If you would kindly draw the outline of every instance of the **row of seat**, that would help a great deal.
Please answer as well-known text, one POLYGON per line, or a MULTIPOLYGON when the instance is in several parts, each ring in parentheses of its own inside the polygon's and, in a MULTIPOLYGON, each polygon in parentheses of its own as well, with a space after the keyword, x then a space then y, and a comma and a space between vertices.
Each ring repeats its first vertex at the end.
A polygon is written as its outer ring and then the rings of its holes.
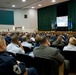
POLYGON ((65 58, 66 59, 70 61, 70 72, 76 72, 76 51, 72 51, 66 50, 68 51, 63 51, 61 52, 62 54, 65 58))
POLYGON ((63 75, 64 71, 63 65, 59 66, 58 62, 54 59, 51 59, 51 60, 43 58, 37 57, 32 58, 31 56, 20 54, 15 54, 17 55, 17 59, 20 61, 25 62, 27 68, 28 67, 35 67, 39 74, 40 75, 63 75), (58 69, 61 67, 61 70, 58 69))
POLYGON ((50 59, 48 59, 36 57, 33 58, 30 56, 22 54, 19 54, 17 53, 15 58, 20 61, 24 62, 25 63, 27 68, 31 67, 35 67, 38 72, 39 75, 64 75, 64 65, 63 63, 60 67, 58 63, 55 59, 48 60, 50 59))

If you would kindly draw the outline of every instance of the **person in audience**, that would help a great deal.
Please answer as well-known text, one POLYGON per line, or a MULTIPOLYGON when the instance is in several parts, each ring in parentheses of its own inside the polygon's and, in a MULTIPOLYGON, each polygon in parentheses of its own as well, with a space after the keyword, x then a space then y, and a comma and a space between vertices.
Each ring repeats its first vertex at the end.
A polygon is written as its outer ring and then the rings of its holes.
POLYGON ((34 42, 35 42, 34 34, 32 33, 30 37, 30 40, 34 42))
POLYGON ((22 34, 20 33, 18 37, 18 40, 22 42, 23 42, 22 38, 22 34))
POLYGON ((51 38, 54 42, 57 38, 57 35, 53 33, 51 34, 51 38))
POLYGON ((57 38, 57 40, 52 43, 52 45, 59 46, 64 46, 65 44, 63 42, 62 36, 60 34, 57 38))
POLYGON ((28 42, 28 37, 27 36, 23 36, 22 38, 23 42, 22 43, 21 42, 22 46, 27 47, 31 49, 33 46, 32 44, 28 42))
POLYGON ((74 37, 70 37, 69 42, 67 46, 64 46, 63 51, 76 51, 76 45, 75 47, 76 43, 76 38, 74 37))
POLYGON ((40 41, 40 46, 35 48, 34 48, 33 52, 35 57, 50 58, 48 59, 54 58, 60 62, 63 62, 64 61, 64 57, 60 54, 56 48, 50 47, 49 48, 50 44, 46 37, 45 36, 41 36, 40 41))
POLYGON ((18 41, 18 37, 17 34, 14 34, 11 38, 11 42, 12 43, 8 44, 7 49, 8 52, 13 52, 11 53, 17 54, 15 53, 25 54, 25 52, 21 44, 22 43, 18 41))
POLYGON ((9 34, 8 32, 4 38, 6 42, 7 45, 10 44, 11 40, 10 32, 9 34))
POLYGON ((34 47, 37 47, 41 45, 39 43, 40 39, 40 35, 38 33, 35 38, 35 42, 34 47))
POLYGON ((0 37, 0 75, 25 75, 27 69, 28 71, 28 75, 38 75, 37 70, 36 72, 35 68, 31 67, 33 68, 26 68, 26 67, 25 63, 18 61, 7 53, 6 50, 6 43, 3 37, 1 35, 0 37))
POLYGON ((59 64, 64 62, 65 64, 65 68, 68 72, 69 68, 69 61, 68 60, 64 60, 66 59, 60 54, 59 50, 55 49, 57 48, 50 47, 49 48, 50 44, 46 37, 44 36, 43 35, 40 39, 40 46, 39 47, 35 47, 33 50, 34 57, 39 57, 49 59, 53 58, 59 62, 59 64))

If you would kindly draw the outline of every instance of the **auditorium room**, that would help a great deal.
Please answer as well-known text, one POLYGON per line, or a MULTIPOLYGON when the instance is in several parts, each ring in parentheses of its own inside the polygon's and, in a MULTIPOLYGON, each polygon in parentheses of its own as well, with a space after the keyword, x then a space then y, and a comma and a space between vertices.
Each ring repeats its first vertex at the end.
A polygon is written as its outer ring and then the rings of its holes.
POLYGON ((0 75, 76 75, 76 0, 0 0, 0 75))

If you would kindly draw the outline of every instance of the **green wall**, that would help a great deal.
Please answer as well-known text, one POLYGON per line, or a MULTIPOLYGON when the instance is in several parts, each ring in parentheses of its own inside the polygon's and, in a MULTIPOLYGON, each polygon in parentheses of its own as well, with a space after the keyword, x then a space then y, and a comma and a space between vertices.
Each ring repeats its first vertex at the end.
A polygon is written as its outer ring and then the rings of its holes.
POLYGON ((56 6, 55 5, 51 6, 39 9, 38 12, 38 30, 42 31, 40 30, 44 31, 43 30, 49 31, 47 30, 51 30, 51 23, 54 21, 56 21, 56 6))
MULTIPOLYGON (((53 21, 57 21, 56 20, 57 13, 56 15, 57 12, 56 7, 57 9, 57 5, 53 5, 53 6, 46 7, 44 8, 38 9, 38 30, 42 31, 40 30, 44 31, 43 30, 47 31, 51 30, 51 24, 53 21)), ((73 1, 68 1, 68 18, 69 20, 72 19, 73 25, 73 29, 71 30, 76 31, 76 0, 71 0, 73 1)), ((65 2, 64 1, 64 3, 65 3, 65 2)), ((64 12, 65 12, 65 11, 64 10, 64 12)))
POLYGON ((72 0, 74 1, 70 1, 68 4, 68 16, 69 20, 72 20, 73 24, 73 29, 71 30, 76 31, 76 0, 72 0))
POLYGON ((14 25, 14 12, 13 11, 1 10, 0 11, 0 24, 3 25, 1 24, 8 25, 14 25))

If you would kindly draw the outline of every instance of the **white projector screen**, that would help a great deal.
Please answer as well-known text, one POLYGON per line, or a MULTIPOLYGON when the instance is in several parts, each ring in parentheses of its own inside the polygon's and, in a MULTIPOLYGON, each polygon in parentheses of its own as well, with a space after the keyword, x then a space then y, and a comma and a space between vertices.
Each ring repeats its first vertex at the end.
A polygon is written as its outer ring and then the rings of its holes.
POLYGON ((61 17, 57 17, 57 27, 68 27, 68 16, 59 16, 61 17))

